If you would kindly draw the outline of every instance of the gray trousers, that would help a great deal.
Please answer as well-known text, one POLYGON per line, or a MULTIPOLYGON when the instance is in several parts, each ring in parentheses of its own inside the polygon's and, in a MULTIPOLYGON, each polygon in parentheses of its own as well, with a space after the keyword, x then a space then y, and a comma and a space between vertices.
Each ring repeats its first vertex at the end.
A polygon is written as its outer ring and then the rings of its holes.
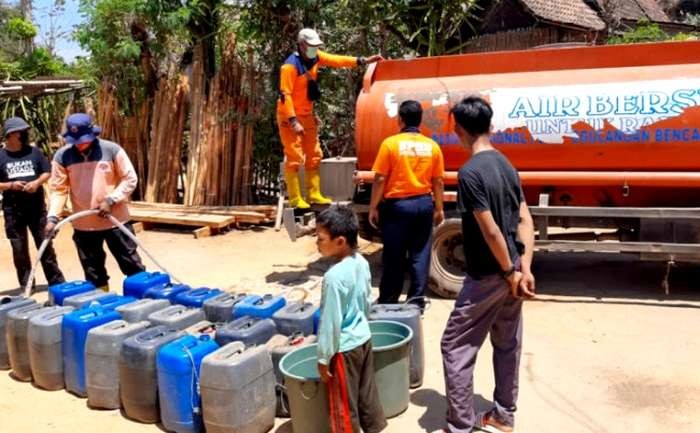
POLYGON ((443 359, 447 401, 447 430, 451 433, 468 433, 473 431, 476 420, 473 391, 473 374, 478 352, 489 333, 493 349, 493 365, 495 377, 495 389, 493 397, 495 402, 497 418, 504 423, 513 427, 518 391, 518 377, 522 340, 522 301, 511 297, 507 282, 498 275, 491 275, 478 280, 467 277, 446 325, 441 344, 443 359))

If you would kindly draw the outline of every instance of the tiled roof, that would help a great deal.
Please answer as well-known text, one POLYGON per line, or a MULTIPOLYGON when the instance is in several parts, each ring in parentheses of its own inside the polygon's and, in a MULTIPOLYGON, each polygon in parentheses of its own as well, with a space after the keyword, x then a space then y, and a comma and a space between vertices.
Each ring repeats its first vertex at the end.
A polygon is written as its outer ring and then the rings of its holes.
POLYGON ((603 30, 606 26, 602 19, 597 15, 595 11, 585 4, 583 0, 519 0, 537 17, 549 21, 564 24, 568 24, 594 30, 603 30))
POLYGON ((664 10, 661 4, 656 0, 596 0, 600 8, 611 14, 617 19, 623 19, 637 21, 642 19, 646 19, 657 22, 674 22, 664 10))

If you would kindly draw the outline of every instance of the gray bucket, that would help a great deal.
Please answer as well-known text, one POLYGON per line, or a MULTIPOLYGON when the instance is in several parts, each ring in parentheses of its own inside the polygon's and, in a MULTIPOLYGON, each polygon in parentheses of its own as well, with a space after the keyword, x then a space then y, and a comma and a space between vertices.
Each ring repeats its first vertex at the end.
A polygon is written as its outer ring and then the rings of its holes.
POLYGON ((413 332, 413 337, 411 345, 410 368, 411 388, 421 387, 423 381, 425 360, 424 351, 424 342, 422 325, 421 310, 417 305, 408 303, 406 304, 378 304, 372 305, 368 319, 374 321, 393 321, 402 323, 410 327, 413 332))
POLYGON ((321 382, 317 367, 317 343, 293 351, 284 356, 280 362, 280 369, 284 376, 284 380, 289 403, 289 409, 291 413, 292 423, 294 433, 331 433, 328 417, 329 410, 326 385, 321 382))
POLYGON ((410 376, 410 356, 411 342, 413 334, 411 328, 401 323, 392 321, 369 321, 372 337, 373 357, 375 373, 375 379, 379 393, 379 398, 387 418, 395 417, 403 412, 408 408, 409 400, 410 376))

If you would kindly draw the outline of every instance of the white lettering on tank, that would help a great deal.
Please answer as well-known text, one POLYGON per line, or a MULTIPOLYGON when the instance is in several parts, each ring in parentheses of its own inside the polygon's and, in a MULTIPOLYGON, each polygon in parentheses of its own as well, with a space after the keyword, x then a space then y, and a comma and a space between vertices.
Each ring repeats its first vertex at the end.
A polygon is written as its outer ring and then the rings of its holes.
POLYGON ((432 106, 435 107, 445 105, 449 103, 449 98, 447 93, 442 93, 439 98, 436 99, 432 99, 432 106))
POLYGON ((395 94, 393 93, 386 93, 384 99, 384 106, 387 112, 388 117, 394 118, 398 115, 398 111, 399 105, 396 101, 395 94))

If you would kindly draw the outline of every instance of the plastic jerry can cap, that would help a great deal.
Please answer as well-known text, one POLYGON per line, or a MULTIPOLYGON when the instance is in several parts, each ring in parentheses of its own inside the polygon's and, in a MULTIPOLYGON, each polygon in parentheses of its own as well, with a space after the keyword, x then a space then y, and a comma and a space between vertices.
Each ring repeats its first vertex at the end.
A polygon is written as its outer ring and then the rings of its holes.
POLYGON ((305 338, 305 336, 300 332, 295 332, 295 333, 291 335, 288 339, 288 345, 293 346, 299 345, 300 344, 304 342, 305 338))

